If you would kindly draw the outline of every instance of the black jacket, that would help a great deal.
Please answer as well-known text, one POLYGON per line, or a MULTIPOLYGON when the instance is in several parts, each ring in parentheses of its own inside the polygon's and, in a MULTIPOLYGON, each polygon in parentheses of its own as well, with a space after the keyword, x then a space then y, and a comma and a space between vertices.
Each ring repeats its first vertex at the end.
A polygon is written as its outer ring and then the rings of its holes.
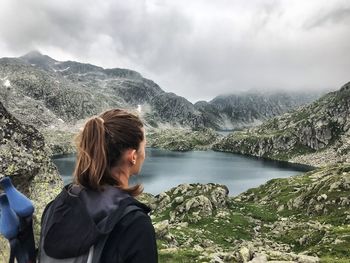
POLYGON ((59 194, 50 206, 49 212, 44 212, 41 238, 43 243, 43 248, 48 256, 59 259, 76 257, 89 251, 89 248, 94 245, 104 236, 108 235, 108 239, 103 249, 100 262, 116 262, 133 263, 144 262, 151 263, 158 262, 157 250, 154 229, 148 214, 150 210, 149 208, 132 197, 126 192, 111 186, 106 186, 102 192, 98 192, 69 185, 59 194), (130 205, 137 206, 139 209, 126 214, 116 225, 112 224, 120 214, 121 210, 130 205))

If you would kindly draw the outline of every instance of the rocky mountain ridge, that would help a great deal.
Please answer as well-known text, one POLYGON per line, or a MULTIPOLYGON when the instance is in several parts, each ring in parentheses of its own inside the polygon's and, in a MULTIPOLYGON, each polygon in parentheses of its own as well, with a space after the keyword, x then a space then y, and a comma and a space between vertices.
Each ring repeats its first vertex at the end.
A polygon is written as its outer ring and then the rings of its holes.
POLYGON ((26 123, 42 128, 62 129, 79 121, 113 107, 120 107, 135 110, 138 106, 147 125, 151 127, 173 127, 199 129, 197 128, 231 129, 255 125, 266 119, 310 101, 294 95, 272 95, 268 97, 254 95, 236 96, 218 97, 210 102, 199 102, 194 105, 184 98, 173 93, 165 92, 154 82, 145 78, 139 73, 133 70, 116 68, 106 69, 93 65, 70 61, 61 62, 38 52, 31 52, 19 58, 0 58, 0 90, 1 100, 10 112, 26 123))
POLYGON ((340 90, 326 94, 315 102, 298 110, 274 118, 257 127, 238 132, 234 132, 218 143, 213 146, 214 150, 233 152, 280 160, 285 160, 303 163, 318 166, 340 162, 350 162, 350 83, 346 83, 340 90))
POLYGON ((20 58, 6 58, 0 59, 0 90, 2 101, 10 111, 24 122, 46 128, 51 126, 56 128, 69 125, 113 107, 119 107, 136 110, 138 105, 142 105, 142 114, 150 125, 166 123, 173 125, 177 124, 192 127, 202 125, 199 116, 194 124, 191 117, 197 114, 192 104, 186 100, 174 94, 164 92, 159 86, 152 81, 144 78, 137 72, 125 69, 105 69, 92 65, 70 61, 60 62, 36 52, 32 52, 20 58), (180 107, 166 111, 165 107, 164 113, 151 105, 166 105, 170 101, 180 101, 180 107), (183 107, 190 104, 191 107, 183 107))

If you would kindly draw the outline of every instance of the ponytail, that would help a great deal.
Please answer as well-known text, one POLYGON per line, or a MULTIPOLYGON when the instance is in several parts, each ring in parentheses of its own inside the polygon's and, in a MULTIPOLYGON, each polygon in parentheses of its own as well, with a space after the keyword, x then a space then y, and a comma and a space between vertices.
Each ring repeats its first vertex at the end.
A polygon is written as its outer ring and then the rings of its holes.
POLYGON ((142 130, 143 124, 139 117, 123 110, 117 109, 113 109, 102 113, 99 117, 95 117, 88 120, 83 129, 79 134, 76 141, 77 153, 77 158, 74 173, 74 181, 75 183, 94 190, 102 190, 102 185, 112 185, 124 190, 133 196, 139 195, 143 190, 142 185, 138 184, 131 187, 123 187, 119 179, 111 174, 111 169, 119 165, 123 152, 128 149, 139 149, 140 144, 144 139, 144 134, 142 130))
POLYGON ((78 183, 82 185, 93 189, 98 191, 102 179, 105 174, 109 173, 109 168, 107 164, 107 158, 105 136, 104 120, 100 117, 96 117, 91 119, 86 123, 84 128, 82 132, 78 135, 77 150, 77 160, 74 172, 75 183, 78 183))

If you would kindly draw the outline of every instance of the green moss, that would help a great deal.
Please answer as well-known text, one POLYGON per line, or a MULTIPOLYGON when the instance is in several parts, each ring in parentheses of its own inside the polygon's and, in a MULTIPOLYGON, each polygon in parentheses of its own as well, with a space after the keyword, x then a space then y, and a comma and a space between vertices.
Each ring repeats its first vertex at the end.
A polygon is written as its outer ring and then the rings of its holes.
POLYGON ((18 170, 18 169, 15 164, 9 164, 7 167, 6 171, 5 172, 6 175, 9 176, 15 174, 18 170))
POLYGON ((170 263, 176 262, 179 263, 198 262, 198 257, 200 256, 200 252, 199 252, 189 249, 166 250, 162 249, 164 250, 159 250, 159 262, 170 263))
POLYGON ((334 257, 326 256, 325 256, 320 258, 320 263, 336 263, 334 262, 339 263, 350 263, 350 259, 346 257, 344 258, 334 257))
POLYGON ((260 220, 264 222, 272 222, 277 221, 278 217, 275 210, 271 208, 266 207, 252 203, 240 203, 242 204, 237 204, 235 208, 237 209, 246 215, 250 216, 253 218, 260 220))
POLYGON ((305 226, 301 227, 296 227, 292 229, 280 233, 280 236, 274 238, 276 241, 284 243, 291 245, 293 245, 293 250, 296 252, 301 252, 309 249, 313 247, 319 243, 322 239, 324 237, 325 231, 310 230, 306 224, 305 226), (306 236, 306 241, 302 244, 298 241, 303 237, 306 236))
POLYGON ((218 134, 214 131, 210 129, 193 130, 179 129, 171 129, 162 130, 149 130, 147 134, 148 145, 152 147, 170 150, 175 151, 188 151, 196 149, 205 150, 211 148, 211 145, 218 139, 218 134))
POLYGON ((236 213, 231 213, 227 219, 216 220, 212 217, 203 219, 196 223, 190 224, 189 227, 197 232, 200 230, 205 230, 201 237, 211 240, 215 243, 223 247, 230 248, 232 245, 232 240, 252 240, 252 235, 251 231, 253 227, 248 218, 242 214, 236 213))
POLYGON ((294 122, 298 122, 304 120, 308 118, 310 114, 306 108, 303 109, 298 111, 295 111, 291 116, 291 117, 294 122))

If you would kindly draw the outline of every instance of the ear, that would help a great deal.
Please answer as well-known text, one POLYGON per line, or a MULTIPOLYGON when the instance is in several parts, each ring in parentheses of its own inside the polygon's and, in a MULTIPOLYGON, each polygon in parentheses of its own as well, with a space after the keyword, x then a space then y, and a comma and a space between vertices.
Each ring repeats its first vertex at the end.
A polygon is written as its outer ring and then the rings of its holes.
POLYGON ((137 151, 135 149, 130 149, 128 152, 127 159, 133 166, 136 162, 137 158, 137 151))

